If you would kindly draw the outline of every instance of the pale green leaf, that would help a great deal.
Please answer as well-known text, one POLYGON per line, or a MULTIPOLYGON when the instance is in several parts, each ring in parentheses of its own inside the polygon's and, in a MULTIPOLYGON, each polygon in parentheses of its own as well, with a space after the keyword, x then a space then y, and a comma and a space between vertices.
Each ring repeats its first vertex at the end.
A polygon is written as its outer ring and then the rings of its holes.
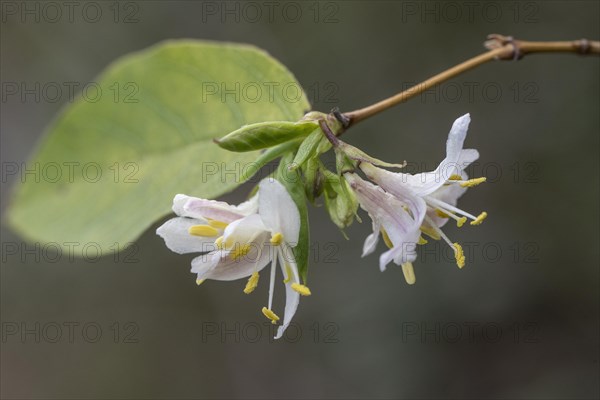
POLYGON ((163 43, 123 58, 111 65, 96 80, 103 93, 96 102, 90 101, 91 94, 66 107, 50 127, 27 168, 39 168, 41 179, 28 175, 13 195, 8 215, 10 224, 27 239, 44 242, 55 242, 64 247, 70 242, 83 243, 97 243, 106 255, 111 249, 124 247, 157 220, 169 213, 174 195, 180 193, 206 198, 215 198, 238 186, 245 167, 259 156, 258 152, 232 153, 219 148, 212 140, 245 125, 270 120, 297 121, 310 106, 304 95, 296 101, 292 101, 279 90, 286 85, 299 85, 287 69, 263 51, 246 45, 186 40, 178 40, 163 43), (43 175, 48 165, 58 165, 62 174, 58 180, 43 175), (263 87, 263 94, 257 98, 255 91, 249 99, 243 87, 263 87), (96 170, 102 173, 96 182, 96 170))

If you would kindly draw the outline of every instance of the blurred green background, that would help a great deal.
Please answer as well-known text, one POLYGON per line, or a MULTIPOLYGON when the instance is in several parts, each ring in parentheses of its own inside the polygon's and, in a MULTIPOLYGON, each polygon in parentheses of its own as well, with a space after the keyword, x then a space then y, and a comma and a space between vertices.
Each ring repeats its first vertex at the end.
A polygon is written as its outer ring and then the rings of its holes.
MULTIPOLYGON (((260 312, 267 295, 264 283, 251 297, 242 293, 245 282, 208 282, 198 288, 188 266, 192 257, 172 254, 154 233, 158 223, 139 239, 131 264, 108 256, 97 262, 62 257, 57 261, 2 227, 1 308, 2 329, 1 394, 5 398, 599 398, 599 277, 598 270, 599 216, 599 58, 567 54, 530 56, 519 62, 489 63, 431 92, 359 124, 347 133, 346 140, 381 159, 412 162, 431 170, 443 156, 446 135, 455 118, 469 111, 473 118, 466 146, 479 149, 481 157, 472 172, 487 175, 490 182, 469 191, 460 204, 463 209, 491 214, 484 225, 459 229, 449 225, 445 232, 469 250, 466 269, 459 270, 444 247, 430 243, 414 266, 418 284, 409 287, 396 266, 379 273, 376 255, 361 260, 359 253, 371 223, 354 224, 348 231, 351 240, 345 240, 320 207, 310 210, 314 260, 308 274, 312 297, 303 298, 288 337, 275 343, 260 312), (19 255, 8 251, 8 244, 18 244, 19 255), (57 325, 63 335, 54 343, 57 325)), ((69 99, 53 102, 5 95, 5 83, 90 82, 115 58, 170 38, 193 38, 250 43, 265 49, 294 72, 318 111, 328 111, 335 105, 346 111, 370 104, 481 52, 486 34, 501 33, 528 40, 600 39, 598 1, 481 2, 397 1, 306 1, 290 2, 206 2, 196 1, 92 2, 103 14, 94 23, 81 16, 86 2, 77 2, 72 19, 61 1, 62 18, 53 23, 54 14, 43 14, 44 2, 2 2, 1 45, 1 163, 26 162, 44 128, 69 99)), ((1 207, 4 214, 15 178, 2 175, 1 207)), ((251 187, 246 184, 223 199, 239 203, 251 187)))

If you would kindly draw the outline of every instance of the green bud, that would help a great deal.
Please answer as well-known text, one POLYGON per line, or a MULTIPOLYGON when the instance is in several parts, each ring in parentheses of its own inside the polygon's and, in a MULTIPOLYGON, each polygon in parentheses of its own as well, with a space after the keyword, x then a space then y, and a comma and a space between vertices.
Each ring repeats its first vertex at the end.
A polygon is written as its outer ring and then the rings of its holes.
POLYGON ((220 139, 215 139, 215 142, 221 147, 227 150, 237 152, 245 152, 268 148, 274 146, 296 139, 307 137, 312 132, 319 127, 318 123, 310 120, 302 120, 297 122, 281 121, 273 121, 257 123, 244 126, 220 139))
POLYGON ((356 216, 359 204, 357 199, 349 184, 344 178, 333 173, 325 169, 324 173, 325 177, 325 206, 333 222, 341 229, 350 226, 356 216))
POLYGON ((324 176, 321 167, 321 162, 316 158, 310 158, 305 164, 302 169, 305 179, 305 190, 307 198, 314 204, 315 199, 321 195, 323 191, 324 185, 324 176))

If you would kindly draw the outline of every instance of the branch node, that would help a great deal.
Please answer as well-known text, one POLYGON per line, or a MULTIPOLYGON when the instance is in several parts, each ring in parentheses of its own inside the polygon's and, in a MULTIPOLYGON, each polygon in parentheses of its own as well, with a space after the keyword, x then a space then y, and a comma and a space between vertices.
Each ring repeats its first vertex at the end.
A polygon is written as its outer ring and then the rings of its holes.
POLYGON ((575 42, 575 46, 577 47, 578 53, 584 55, 589 53, 591 49, 590 41, 587 39, 583 38, 578 41, 575 42))
POLYGON ((512 36, 506 36, 498 34, 491 34, 487 36, 487 40, 483 45, 489 50, 493 50, 504 47, 509 48, 508 46, 510 45, 512 49, 510 53, 499 55, 494 58, 501 60, 512 60, 514 61, 522 59, 524 55, 519 45, 519 41, 515 40, 512 36))
POLYGON ((334 107, 331 111, 331 114, 341 123, 343 128, 346 129, 350 126, 350 118, 345 115, 341 113, 338 107, 334 107))

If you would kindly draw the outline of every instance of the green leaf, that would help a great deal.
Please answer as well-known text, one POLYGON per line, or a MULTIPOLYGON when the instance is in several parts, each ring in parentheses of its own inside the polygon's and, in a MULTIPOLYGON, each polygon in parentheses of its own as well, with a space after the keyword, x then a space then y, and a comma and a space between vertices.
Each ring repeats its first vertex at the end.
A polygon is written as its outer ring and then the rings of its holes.
POLYGON ((298 267, 299 274, 303 282, 307 284, 307 278, 309 259, 310 243, 308 214, 307 201, 301 177, 298 170, 290 171, 288 168, 294 157, 293 153, 289 153, 283 157, 274 177, 285 186, 298 208, 301 222, 298 243, 293 249, 294 254, 298 267))
POLYGON ((68 242, 85 243, 96 242, 105 254, 126 246, 158 219, 170 213, 173 196, 180 193, 206 198, 216 198, 242 183, 240 177, 246 165, 255 161, 259 152, 233 153, 223 150, 213 143, 213 139, 247 124, 268 120, 297 121, 310 106, 304 94, 296 101, 290 101, 280 89, 286 85, 299 85, 288 70, 262 50, 245 45, 187 40, 166 42, 118 60, 107 68, 95 81, 102 94, 95 102, 91 102, 92 91, 66 107, 49 128, 36 153, 27 164, 27 169, 40 171, 37 176, 27 175, 13 195, 8 215, 10 224, 21 234, 32 241, 55 242, 64 247, 70 246, 68 242), (261 98, 232 94, 232 90, 253 86, 264 88, 261 98), (58 166, 61 176, 57 179, 50 166, 58 166))
POLYGON ((310 121, 289 122, 285 121, 268 121, 244 126, 220 139, 214 140, 219 146, 230 151, 237 152, 245 152, 268 148, 274 146, 296 139, 305 137, 319 127, 317 123, 310 121))

